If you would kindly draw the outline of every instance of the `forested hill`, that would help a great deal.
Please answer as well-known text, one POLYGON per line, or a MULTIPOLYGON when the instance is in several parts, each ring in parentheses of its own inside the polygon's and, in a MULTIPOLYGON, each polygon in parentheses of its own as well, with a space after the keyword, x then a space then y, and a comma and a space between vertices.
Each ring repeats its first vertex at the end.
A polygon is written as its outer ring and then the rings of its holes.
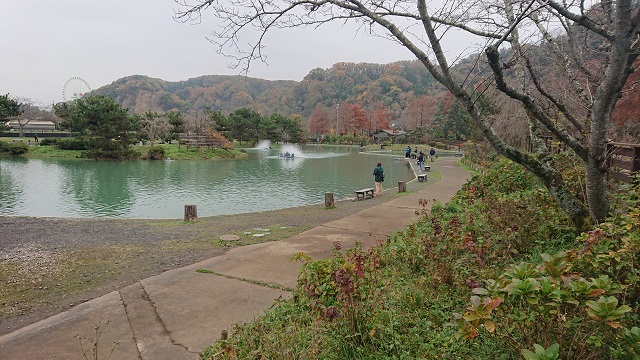
POLYGON ((443 90, 426 70, 422 64, 416 61, 403 61, 388 64, 350 63, 337 63, 328 69, 315 68, 301 81, 274 81, 238 76, 207 75, 183 81, 171 82, 139 75, 122 78, 93 92, 114 98, 117 102, 133 111, 141 112, 149 110, 160 112, 178 110, 189 113, 207 108, 227 113, 241 107, 248 107, 266 116, 276 112, 286 116, 300 114, 307 117, 317 105, 331 107, 340 102, 346 101, 368 106, 380 101, 386 107, 398 112, 417 96, 443 90))

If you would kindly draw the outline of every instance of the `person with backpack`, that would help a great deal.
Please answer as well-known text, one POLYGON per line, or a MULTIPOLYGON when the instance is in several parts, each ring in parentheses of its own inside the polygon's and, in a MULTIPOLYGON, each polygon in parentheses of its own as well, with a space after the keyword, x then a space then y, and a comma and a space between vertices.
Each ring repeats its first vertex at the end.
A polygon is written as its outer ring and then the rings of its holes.
POLYGON ((378 162, 376 167, 375 167, 373 172, 375 184, 375 196, 381 196, 382 188, 382 183, 384 180, 384 170, 382 167, 381 162, 378 162))

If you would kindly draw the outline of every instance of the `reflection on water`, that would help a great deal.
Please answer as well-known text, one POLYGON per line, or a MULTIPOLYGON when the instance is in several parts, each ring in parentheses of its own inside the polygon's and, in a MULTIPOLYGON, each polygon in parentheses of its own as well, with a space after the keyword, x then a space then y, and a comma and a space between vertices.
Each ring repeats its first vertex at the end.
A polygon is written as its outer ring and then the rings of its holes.
POLYGON ((361 154, 357 148, 310 146, 298 150, 294 159, 277 157, 281 149, 251 149, 249 159, 206 161, 160 161, 100 162, 77 160, 31 160, 7 158, 0 159, 0 215, 54 216, 65 217, 171 218, 181 218, 185 204, 197 204, 200 217, 267 210, 323 202, 325 192, 333 192, 337 198, 353 196, 353 191, 365 187, 373 187, 372 171, 377 161, 382 161, 385 169, 387 187, 395 187, 396 181, 406 181, 413 176, 406 162, 396 160, 389 154, 361 154))
POLYGON ((60 190, 62 197, 58 205, 58 211, 73 208, 82 216, 92 216, 96 214, 109 217, 126 217, 130 215, 130 210, 134 202, 130 179, 134 179, 137 170, 130 166, 121 166, 117 163, 111 162, 92 162, 66 161, 58 166, 52 165, 53 170, 59 173, 58 178, 61 182, 60 190))
POLYGON ((13 172, 9 170, 10 168, 17 169, 19 173, 24 173, 28 161, 25 159, 17 159, 11 164, 0 162, 0 209, 6 209, 10 212, 16 211, 21 198, 23 194, 23 188, 17 176, 14 176, 13 172))

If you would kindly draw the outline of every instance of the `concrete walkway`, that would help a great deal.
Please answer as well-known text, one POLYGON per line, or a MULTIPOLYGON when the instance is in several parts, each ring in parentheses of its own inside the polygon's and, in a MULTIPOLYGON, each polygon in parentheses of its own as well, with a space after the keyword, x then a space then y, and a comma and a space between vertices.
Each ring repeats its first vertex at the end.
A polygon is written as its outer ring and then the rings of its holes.
MULTIPOLYGON (((415 211, 421 208, 419 199, 447 202, 470 176, 456 165, 456 158, 440 158, 434 163, 426 163, 442 174, 442 180, 434 184, 416 184, 418 191, 400 196, 393 196, 393 200, 338 220, 330 222, 284 240, 236 248, 224 255, 157 275, 77 306, 67 311, 0 337, 0 360, 43 359, 85 360, 92 359, 93 341, 99 333, 97 359, 107 359, 112 351, 111 360, 143 359, 148 360, 165 360, 198 359, 198 353, 219 338, 222 330, 232 331, 233 323, 250 321, 272 306, 277 298, 289 298, 292 294, 285 288, 295 288, 300 264, 289 261, 294 254, 302 252, 316 259, 330 257, 334 242, 341 242, 344 249, 358 241, 367 247, 416 221, 415 211), (281 289, 275 288, 266 284, 278 284, 281 289), (195 272, 199 269, 207 270, 212 273, 195 272)), ((389 189, 382 196, 388 196, 398 189, 389 189)))

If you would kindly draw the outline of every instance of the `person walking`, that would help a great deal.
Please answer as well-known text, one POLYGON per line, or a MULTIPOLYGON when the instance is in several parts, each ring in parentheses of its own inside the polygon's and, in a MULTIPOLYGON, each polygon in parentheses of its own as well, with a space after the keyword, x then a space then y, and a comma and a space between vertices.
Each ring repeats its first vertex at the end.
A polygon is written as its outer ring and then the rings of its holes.
POLYGON ((417 159, 418 165, 421 172, 423 171, 423 165, 425 156, 424 152, 420 151, 418 156, 417 159))
POLYGON ((382 188, 382 183, 384 180, 384 172, 381 162, 378 162, 376 167, 375 167, 373 172, 375 184, 375 196, 381 196, 382 188))
POLYGON ((436 152, 434 148, 432 147, 429 153, 431 161, 432 162, 434 162, 434 157, 436 152))

